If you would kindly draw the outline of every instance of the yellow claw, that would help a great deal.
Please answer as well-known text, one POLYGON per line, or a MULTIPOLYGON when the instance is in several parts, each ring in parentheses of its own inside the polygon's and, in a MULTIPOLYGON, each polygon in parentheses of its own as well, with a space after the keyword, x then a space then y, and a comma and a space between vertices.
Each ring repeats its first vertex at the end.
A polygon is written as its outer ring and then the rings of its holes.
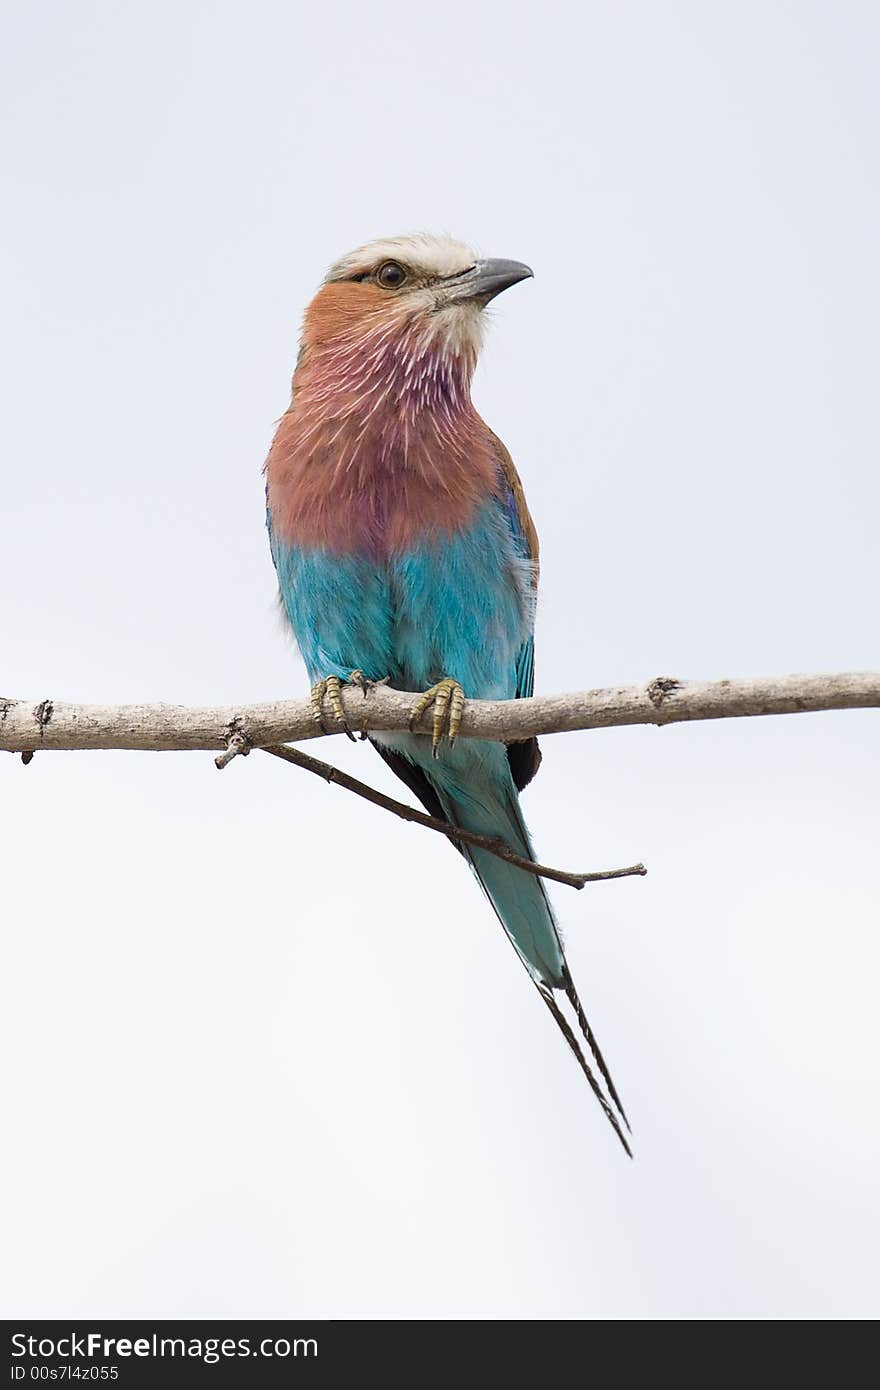
MULTIPOLYGON (((326 698, 338 723, 352 741, 356 741, 346 717, 341 695, 343 683, 338 676, 332 675, 316 682, 312 687, 310 696, 313 717, 323 733, 328 733, 324 718, 323 703, 326 698)), ((359 668, 350 672, 343 684, 359 686, 365 699, 373 686, 387 684, 388 676, 380 681, 371 681, 359 668)), ((362 732, 362 739, 367 736, 362 732)))
POLYGON ((465 695, 462 686, 453 678, 448 677, 441 680, 424 692, 414 704, 410 717, 410 730, 433 701, 434 707, 432 730, 432 752, 436 758, 443 735, 448 710, 448 733, 450 747, 453 747, 460 728, 465 701, 465 695))
POLYGON ((347 720, 341 698, 341 683, 339 677, 332 675, 315 683, 312 688, 310 697, 313 716, 324 734, 328 732, 323 713, 323 703, 326 696, 337 722, 350 740, 356 741, 347 720))

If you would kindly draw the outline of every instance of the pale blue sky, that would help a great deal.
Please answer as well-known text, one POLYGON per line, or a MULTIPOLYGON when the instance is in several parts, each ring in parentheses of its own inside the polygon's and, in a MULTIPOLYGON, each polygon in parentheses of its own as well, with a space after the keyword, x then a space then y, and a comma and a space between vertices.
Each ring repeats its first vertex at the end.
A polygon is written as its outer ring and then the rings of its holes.
MULTIPOLYGON (((306 674, 277 624, 259 470, 288 391, 301 312, 328 262, 368 237, 418 228, 445 230, 535 267, 535 280, 500 299, 474 396, 517 459, 543 542, 536 684, 549 691, 641 680, 877 667, 879 184, 878 8, 854 3, 490 4, 26 3, 5 0, 0 44, 4 209, 1 233, 2 694, 35 697, 216 703, 305 692, 306 674)), ((877 1315, 878 1016, 877 787, 880 720, 856 712, 552 737, 524 805, 542 858, 581 869, 646 860, 649 878, 554 893, 579 986, 635 1127, 636 1163, 627 1164, 479 892, 446 844, 258 755, 216 774, 209 755, 71 754, 0 760, 6 1140, 0 1159, 0 1307, 6 1315, 643 1318, 849 1318, 877 1315)), ((335 739, 325 753, 387 790, 398 789, 375 755, 335 739)))

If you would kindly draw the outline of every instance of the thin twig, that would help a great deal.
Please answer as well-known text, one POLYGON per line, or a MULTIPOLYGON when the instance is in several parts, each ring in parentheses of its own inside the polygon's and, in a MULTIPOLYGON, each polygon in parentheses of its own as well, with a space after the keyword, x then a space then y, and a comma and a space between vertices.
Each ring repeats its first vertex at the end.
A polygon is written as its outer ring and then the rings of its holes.
POLYGON ((595 882, 615 879, 630 876, 646 876, 648 871, 643 863, 637 864, 617 869, 591 872, 576 876, 581 880, 581 885, 590 882, 595 882))
POLYGON ((214 758, 215 767, 219 770, 223 770, 236 756, 247 756, 251 750, 251 746, 246 736, 241 731, 230 733, 227 743, 226 751, 214 758))
POLYGON ((403 819, 426 827, 444 835, 452 841, 467 844, 484 850, 530 874, 565 884, 579 890, 587 883, 630 876, 643 876, 648 872, 642 863, 620 869, 580 874, 557 870, 517 855, 502 839, 489 837, 456 827, 443 820, 429 815, 384 794, 335 767, 291 747, 280 745, 264 747, 263 751, 313 773, 329 783, 336 784, 403 819))

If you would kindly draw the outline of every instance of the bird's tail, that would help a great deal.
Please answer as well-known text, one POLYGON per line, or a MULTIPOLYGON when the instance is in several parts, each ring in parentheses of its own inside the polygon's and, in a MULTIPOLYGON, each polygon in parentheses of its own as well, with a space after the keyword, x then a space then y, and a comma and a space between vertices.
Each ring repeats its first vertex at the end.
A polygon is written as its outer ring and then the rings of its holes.
MULTIPOLYGON (((462 847, 507 934, 577 1060, 597 1100, 627 1153, 632 1154, 614 1107, 628 1130, 629 1124, 612 1079, 579 998, 566 961, 559 930, 542 880, 480 848, 462 847), (598 1071, 608 1089, 610 1104, 573 1028, 563 1012, 558 991, 570 1001, 579 1028, 598 1071)), ((493 838, 502 838, 519 856, 536 859, 522 816, 518 798, 502 747, 469 740, 464 750, 460 743, 452 754, 437 759, 426 773, 435 788, 446 817, 456 826, 493 838)))

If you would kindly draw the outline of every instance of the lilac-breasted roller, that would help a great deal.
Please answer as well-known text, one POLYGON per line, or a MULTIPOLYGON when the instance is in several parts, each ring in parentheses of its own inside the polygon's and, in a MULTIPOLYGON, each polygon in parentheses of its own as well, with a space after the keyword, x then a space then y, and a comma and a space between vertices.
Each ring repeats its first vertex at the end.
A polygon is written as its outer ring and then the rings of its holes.
MULTIPOLYGON (((519 855, 535 859, 517 795, 536 773, 540 760, 536 739, 509 745, 456 737, 465 697, 492 699, 530 696, 533 688, 533 634, 539 546, 518 475, 507 450, 475 411, 469 390, 481 342, 485 306, 498 294, 533 273, 516 261, 483 259, 450 237, 414 235, 373 242, 336 262, 306 312, 290 407, 279 423, 266 464, 268 529, 283 607, 308 668, 316 717, 322 720, 324 705, 344 727, 340 683, 388 680, 395 688, 424 691, 414 708, 414 718, 433 703, 433 734, 373 733, 370 739, 385 761, 432 814, 475 833, 503 838, 519 855)), ((624 1147, 630 1152, 614 1109, 627 1120, 576 991, 543 881, 477 847, 461 847, 527 971, 559 1026, 624 1147), (562 1007, 566 999, 610 1096, 610 1103, 562 1007)))

